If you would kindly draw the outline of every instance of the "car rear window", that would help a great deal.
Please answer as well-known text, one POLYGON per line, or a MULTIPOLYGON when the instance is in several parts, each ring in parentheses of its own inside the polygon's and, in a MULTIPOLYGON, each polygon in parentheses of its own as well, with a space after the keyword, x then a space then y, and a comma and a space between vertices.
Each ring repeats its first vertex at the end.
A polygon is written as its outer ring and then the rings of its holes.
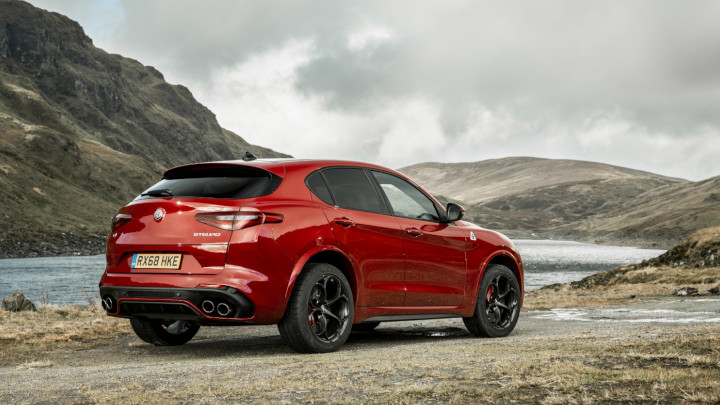
POLYGON ((272 193, 283 179, 263 169, 233 165, 209 165, 207 166, 185 166, 167 171, 162 180, 143 192, 137 199, 164 197, 183 197, 229 199, 241 199, 254 198, 272 193))

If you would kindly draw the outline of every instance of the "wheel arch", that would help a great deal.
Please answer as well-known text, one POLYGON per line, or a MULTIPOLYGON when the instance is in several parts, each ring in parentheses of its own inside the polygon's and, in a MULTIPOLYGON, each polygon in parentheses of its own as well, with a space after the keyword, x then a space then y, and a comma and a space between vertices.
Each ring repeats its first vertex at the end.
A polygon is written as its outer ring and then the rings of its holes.
POLYGON ((521 289, 521 306, 524 300, 524 273, 522 265, 522 262, 511 253, 506 251, 498 251, 492 256, 487 261, 483 267, 476 282, 475 292, 479 287, 483 276, 488 267, 494 264, 502 265, 509 268, 515 276, 521 289))
POLYGON ((324 263, 332 265, 339 269, 345 276, 350 283, 352 292, 356 302, 358 291, 357 287, 358 283, 352 262, 341 250, 333 246, 323 246, 312 250, 303 255, 294 268, 284 297, 289 298, 292 293, 295 283, 297 279, 307 264, 316 263, 324 263))

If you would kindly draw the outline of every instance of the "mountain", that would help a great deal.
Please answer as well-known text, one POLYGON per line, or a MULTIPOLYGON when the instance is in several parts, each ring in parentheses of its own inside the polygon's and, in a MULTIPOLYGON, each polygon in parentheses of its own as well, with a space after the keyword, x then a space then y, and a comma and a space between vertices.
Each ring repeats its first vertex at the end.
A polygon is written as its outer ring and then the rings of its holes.
POLYGON ((587 241, 669 247, 701 228, 720 224, 720 177, 698 182, 693 182, 615 166, 583 161, 515 157, 468 163, 424 163, 399 169, 424 187, 444 199, 461 203, 467 210, 466 217, 482 226, 502 230, 514 237, 529 237, 562 238, 587 241))
POLYGON ((192 162, 237 159, 248 150, 260 157, 288 157, 281 153, 250 144, 234 133, 220 127, 214 114, 196 100, 186 87, 167 83, 160 72, 137 61, 97 49, 77 23, 60 14, 44 11, 19 0, 0 0, 0 230, 0 257, 23 255, 101 251, 112 215, 141 191, 158 180, 163 170, 169 167, 192 162))

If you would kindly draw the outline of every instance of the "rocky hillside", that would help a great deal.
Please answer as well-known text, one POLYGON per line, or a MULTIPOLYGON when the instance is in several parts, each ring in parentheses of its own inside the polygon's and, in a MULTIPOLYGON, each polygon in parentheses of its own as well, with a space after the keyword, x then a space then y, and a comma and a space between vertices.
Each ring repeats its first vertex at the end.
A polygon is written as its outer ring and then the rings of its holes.
POLYGON ((666 294, 673 292, 679 295, 688 295, 687 292, 678 294, 678 291, 692 291, 692 295, 702 292, 706 294, 720 294, 720 266, 720 226, 700 229, 691 235, 659 257, 592 275, 581 280, 564 285, 555 285, 544 287, 544 289, 565 290, 571 289, 622 288, 630 288, 634 285, 643 285, 643 289, 636 289, 636 294, 641 295, 666 294))
POLYGON ((0 0, 0 230, 0 257, 23 255, 101 251, 110 218, 115 211, 156 180, 165 168, 190 162, 240 158, 247 149, 261 157, 280 157, 285 155, 250 144, 235 134, 220 127, 213 113, 196 101, 187 88, 167 83, 160 72, 137 61, 97 49, 77 23, 64 16, 42 10, 18 0, 0 0))
POLYGON ((467 211, 467 218, 485 227, 502 230, 514 237, 529 237, 562 238, 586 241, 631 244, 647 246, 670 247, 696 230, 712 225, 720 225, 720 177, 698 182, 666 177, 646 172, 592 162, 517 157, 456 164, 425 163, 400 169, 432 192, 463 204, 467 211))
POLYGON ((675 246, 659 257, 645 261, 640 265, 645 267, 652 266, 665 266, 676 267, 680 266, 703 267, 720 267, 720 226, 719 226, 699 230, 687 238, 681 243, 675 246))

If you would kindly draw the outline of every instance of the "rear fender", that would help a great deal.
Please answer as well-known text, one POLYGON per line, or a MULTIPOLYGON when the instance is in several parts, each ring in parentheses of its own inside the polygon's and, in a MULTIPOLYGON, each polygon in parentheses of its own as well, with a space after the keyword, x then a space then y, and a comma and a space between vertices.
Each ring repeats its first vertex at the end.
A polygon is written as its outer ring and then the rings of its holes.
MULTIPOLYGON (((311 262, 314 262, 316 257, 325 253, 333 253, 336 255, 342 257, 345 268, 339 268, 346 276, 351 285, 354 297, 354 301, 357 302, 359 292, 356 287, 360 283, 354 270, 355 266, 345 253, 336 246, 328 245, 323 246, 318 246, 310 250, 301 256, 295 265, 291 274, 285 295, 285 299, 289 299, 297 279, 307 264, 311 262)), ((318 262, 327 262, 324 260, 318 260, 318 262)))

